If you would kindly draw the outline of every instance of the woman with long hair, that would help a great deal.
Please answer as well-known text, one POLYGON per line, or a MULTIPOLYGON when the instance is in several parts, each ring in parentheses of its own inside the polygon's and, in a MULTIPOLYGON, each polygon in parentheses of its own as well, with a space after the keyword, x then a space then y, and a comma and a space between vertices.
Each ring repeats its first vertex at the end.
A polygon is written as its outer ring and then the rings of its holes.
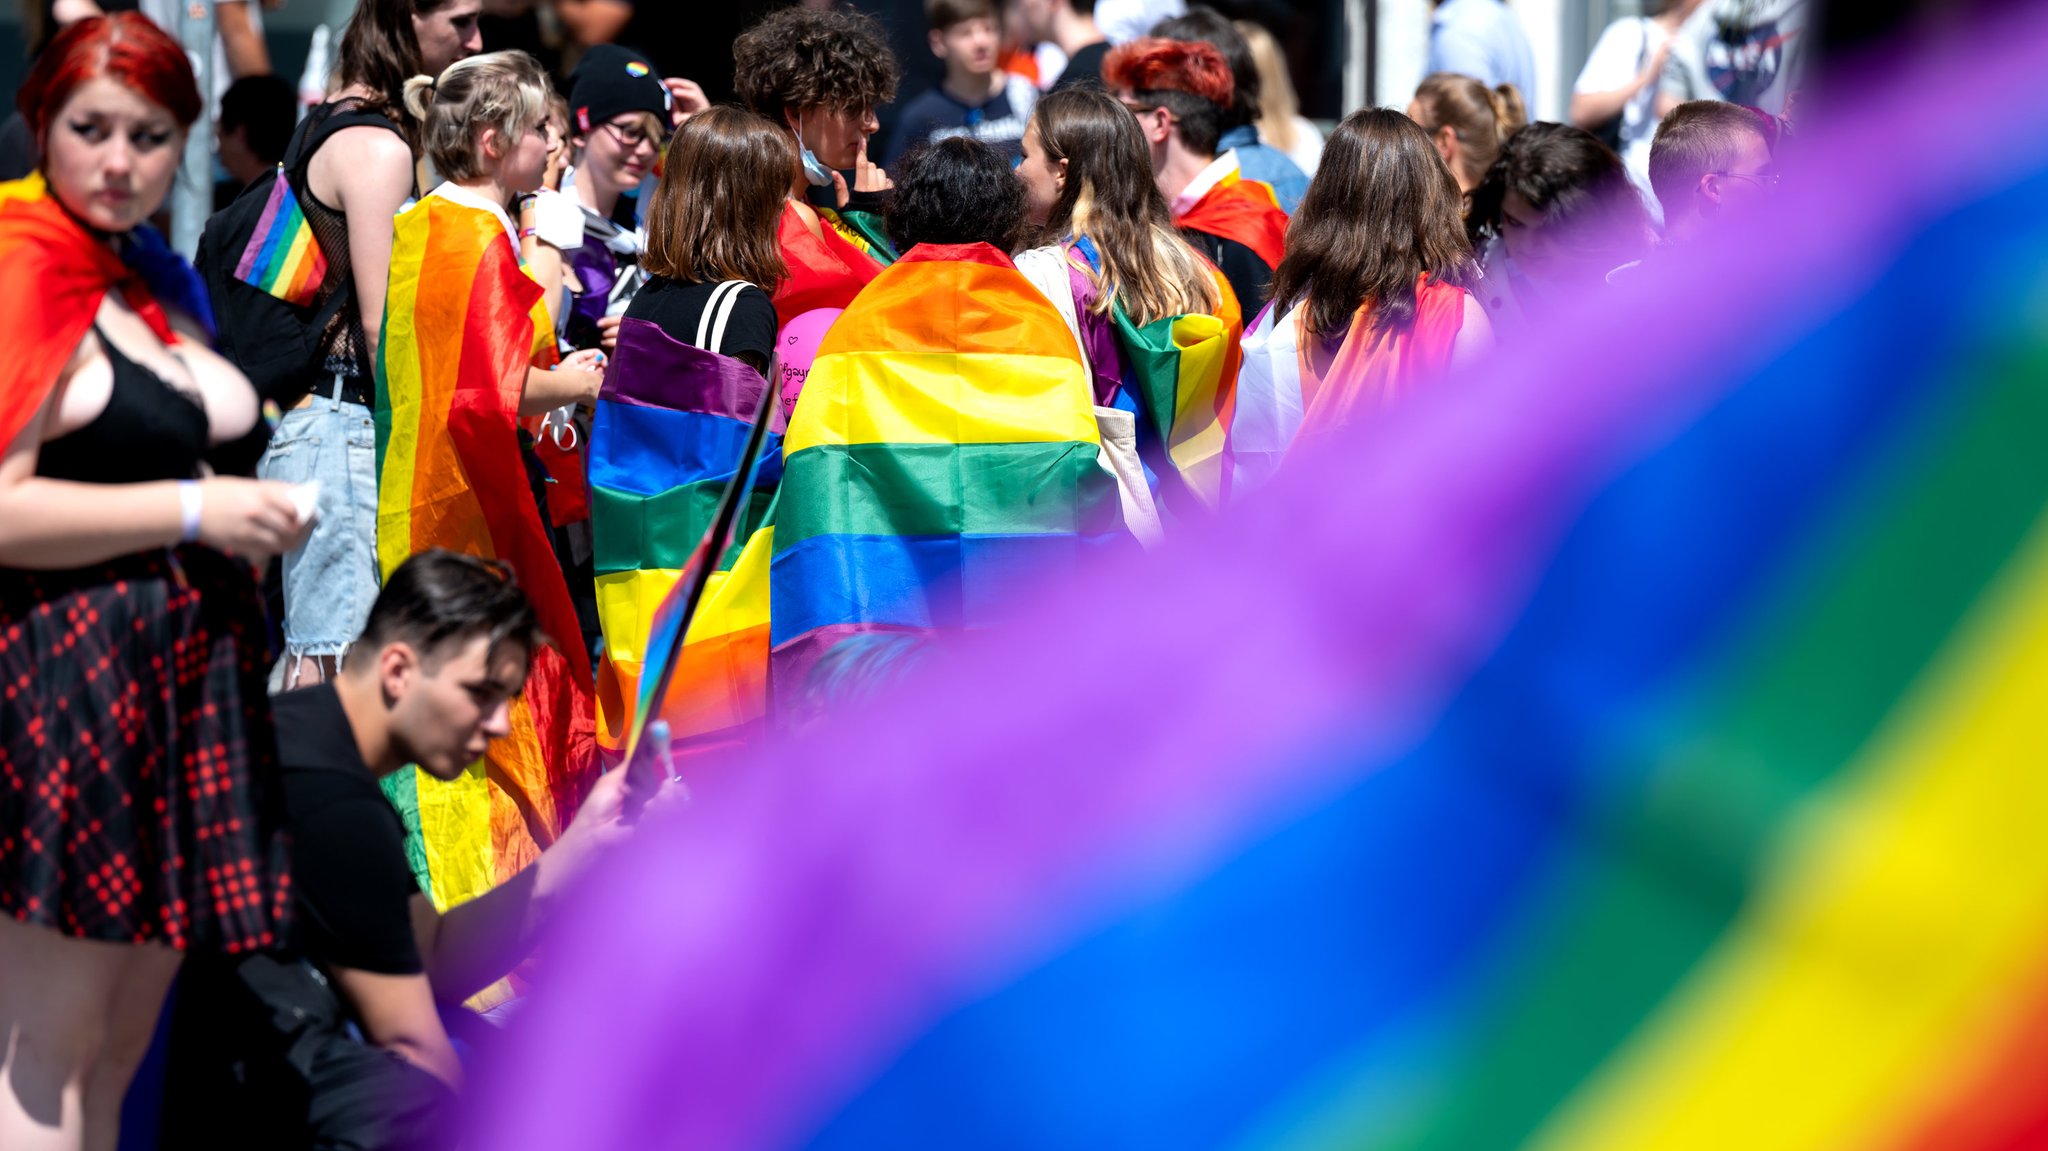
MULTIPOLYGON (((1053 302, 1074 333, 1092 377, 1108 462, 1124 477, 1112 453, 1128 437, 1154 455, 1155 472, 1173 459, 1171 426, 1180 410, 1148 412, 1142 389, 1132 390, 1134 361, 1151 360, 1176 348, 1170 335, 1162 334, 1149 349, 1140 333, 1163 320, 1190 315, 1216 317, 1220 325, 1203 338, 1220 341, 1219 373, 1205 384, 1213 391, 1186 404, 1190 416, 1197 407, 1211 415, 1227 407, 1243 314, 1226 278, 1203 258, 1174 225, 1171 210, 1152 176, 1147 142, 1136 119, 1117 99, 1097 89, 1075 88, 1048 94, 1035 108, 1023 140, 1025 156, 1018 170, 1026 191, 1027 218, 1037 230, 1039 246, 1018 256, 1017 267, 1053 302), (1160 426, 1168 429, 1162 438, 1150 433, 1160 426)), ((1141 527, 1152 520, 1148 486, 1125 476, 1126 520, 1141 527)), ((1174 472, 1200 472, 1211 455, 1184 444, 1201 436, 1185 429, 1174 472)), ((1207 503, 1220 494, 1197 474, 1188 477, 1207 503)))
POLYGON ((1287 256, 1276 273, 1272 302, 1248 332, 1231 448, 1240 482, 1259 481, 1298 443, 1336 433, 1490 346, 1490 326, 1468 289, 1478 274, 1461 222, 1458 188, 1423 130, 1405 114, 1375 109, 1356 112, 1340 124, 1327 143, 1322 165, 1289 229, 1287 256))
POLYGON ((392 249, 392 219, 418 192, 415 150, 421 126, 403 105, 403 84, 415 74, 437 74, 459 59, 480 52, 479 0, 361 0, 342 34, 329 100, 308 111, 298 138, 307 178, 300 207, 327 264, 314 306, 344 297, 320 340, 321 362, 313 378, 279 400, 287 408, 257 469, 257 475, 295 483, 319 480, 319 517, 311 539, 283 558, 285 687, 331 680, 341 656, 362 628, 379 587, 374 545, 376 504, 373 377, 392 249))
MULTIPOLYGON (((1174 227, 1170 209, 1152 177, 1148 148, 1136 120, 1114 97, 1095 89, 1068 89, 1046 95, 1035 108, 1023 140, 1025 157, 1017 169, 1026 189, 1027 218, 1037 229, 1039 246, 1019 257, 1019 266, 1039 282, 1035 269, 1050 257, 1060 266, 1073 268, 1082 289, 1074 298, 1077 336, 1092 365, 1099 403, 1112 404, 1121 385, 1122 370, 1109 319, 1113 307, 1120 307, 1137 327, 1182 314, 1235 312, 1238 304, 1225 282, 1174 227)), ((1062 304, 1057 277, 1050 282, 1055 305, 1062 304)))
POLYGON ((1523 97, 1512 84, 1504 83, 1489 88, 1477 78, 1453 73, 1435 73, 1423 78, 1406 112, 1424 130, 1456 180, 1461 193, 1467 195, 1482 182, 1508 138, 1528 121, 1523 97))
POLYGON ((0 341, 9 351, 0 368, 0 994, 0 1147, 114 1147, 122 1100, 183 952, 244 951, 280 943, 288 891, 284 843, 274 838, 273 743, 264 685, 262 608, 250 567, 298 544, 308 523, 286 484, 206 474, 208 448, 243 437, 258 420, 258 401, 245 376, 206 348, 190 310, 204 307, 195 276, 145 224, 173 186, 189 129, 204 108, 183 49, 147 19, 134 12, 77 21, 53 40, 17 95, 43 156, 38 174, 0 187, 0 341))
POLYGON ((1556 123, 1538 123, 1521 129, 1510 140, 1483 183, 1473 193, 1465 228, 1479 256, 1485 276, 1477 292, 1505 336, 1567 303, 1603 292, 1609 274, 1643 259, 1654 240, 1649 214, 1620 157, 1585 130, 1556 123))
MULTIPOLYGON (((772 296, 789 273, 776 235, 799 158, 791 134, 764 117, 729 105, 697 113, 676 133, 649 208, 643 266, 650 276, 625 313, 593 427, 590 470, 600 619, 605 631, 605 656, 597 670, 601 739, 608 748, 624 750, 654 606, 669 591, 677 550, 693 547, 709 527, 717 501, 689 494, 714 491, 735 473, 746 428, 766 403, 792 407, 804 375, 776 371, 778 322, 772 296)), ((681 650, 675 681, 686 698, 663 712, 679 744, 701 747, 756 724, 766 713, 767 641, 766 629, 735 628, 681 650)), ((778 468, 772 464, 757 471, 752 504, 737 530, 740 555, 765 557, 770 535, 753 542, 775 497, 778 468)), ((729 602, 745 603, 747 582, 766 571, 742 558, 700 604, 698 619, 724 617, 729 602)), ((780 437, 770 439, 764 455, 777 455, 780 437)))

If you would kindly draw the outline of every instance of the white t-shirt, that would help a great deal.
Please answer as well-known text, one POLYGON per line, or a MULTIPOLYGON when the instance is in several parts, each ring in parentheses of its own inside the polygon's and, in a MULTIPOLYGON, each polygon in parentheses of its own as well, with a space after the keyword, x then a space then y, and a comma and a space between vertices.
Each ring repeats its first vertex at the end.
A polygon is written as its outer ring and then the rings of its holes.
MULTIPOLYGON (((1604 92, 1626 87, 1639 76, 1668 35, 1655 21, 1634 17, 1614 21, 1603 32, 1574 85, 1574 93, 1604 92)), ((1633 179, 1648 191, 1648 162, 1651 145, 1658 123, 1655 107, 1659 88, 1658 78, 1654 77, 1623 108, 1620 127, 1621 154, 1633 179)))

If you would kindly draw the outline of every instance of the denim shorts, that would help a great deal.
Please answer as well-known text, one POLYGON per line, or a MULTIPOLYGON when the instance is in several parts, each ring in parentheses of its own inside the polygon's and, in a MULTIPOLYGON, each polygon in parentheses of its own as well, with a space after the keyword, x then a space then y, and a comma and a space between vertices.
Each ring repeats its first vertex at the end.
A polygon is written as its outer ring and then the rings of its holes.
POLYGON ((374 421, 369 407, 317 393, 307 405, 285 412, 256 471, 260 478, 295 483, 319 480, 318 519, 308 541, 282 559, 286 666, 295 668, 301 656, 340 656, 359 635, 379 590, 376 544, 378 479, 376 473, 374 421))

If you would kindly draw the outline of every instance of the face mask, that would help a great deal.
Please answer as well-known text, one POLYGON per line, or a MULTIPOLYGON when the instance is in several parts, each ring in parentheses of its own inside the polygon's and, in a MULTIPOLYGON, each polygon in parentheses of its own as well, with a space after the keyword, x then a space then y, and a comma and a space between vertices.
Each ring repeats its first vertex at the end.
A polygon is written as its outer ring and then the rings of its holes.
POLYGON ((800 115, 797 135, 800 151, 800 159, 807 182, 815 187, 826 187, 832 185, 832 171, 820 161, 812 150, 803 143, 801 131, 802 119, 800 115))

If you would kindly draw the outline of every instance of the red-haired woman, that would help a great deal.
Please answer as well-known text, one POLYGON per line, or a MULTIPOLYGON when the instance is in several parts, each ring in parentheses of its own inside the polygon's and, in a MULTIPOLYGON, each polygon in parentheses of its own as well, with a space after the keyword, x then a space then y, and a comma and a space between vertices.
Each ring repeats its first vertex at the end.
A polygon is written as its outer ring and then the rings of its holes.
POLYGON ((264 789, 272 758, 260 608, 251 567, 299 543, 307 526, 287 484, 205 475, 207 450, 249 432, 258 416, 255 394, 239 372, 208 350, 179 305, 195 304, 194 277, 141 223, 160 206, 176 175, 187 131, 203 108, 184 51, 145 17, 129 13, 80 21, 52 41, 17 96, 43 156, 40 174, 0 187, 0 343, 0 642, 0 1051, 0 1147, 113 1147, 121 1102, 183 950, 247 950, 274 944, 287 894, 282 842, 272 839, 264 789))

